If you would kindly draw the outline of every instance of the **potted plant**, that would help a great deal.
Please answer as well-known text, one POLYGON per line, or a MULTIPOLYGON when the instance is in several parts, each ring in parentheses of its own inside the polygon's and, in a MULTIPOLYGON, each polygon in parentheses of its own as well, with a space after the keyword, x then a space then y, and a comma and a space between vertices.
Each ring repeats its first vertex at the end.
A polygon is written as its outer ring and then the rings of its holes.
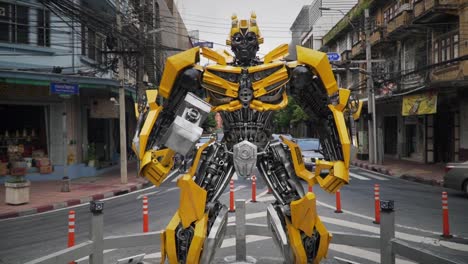
POLYGON ((96 148, 95 143, 92 143, 88 145, 88 166, 91 167, 95 167, 96 165, 96 148))
POLYGON ((30 182, 24 178, 24 174, 26 170, 20 170, 24 168, 13 168, 11 174, 13 177, 5 182, 5 202, 8 204, 17 205, 21 204, 28 203, 30 198, 30 182))

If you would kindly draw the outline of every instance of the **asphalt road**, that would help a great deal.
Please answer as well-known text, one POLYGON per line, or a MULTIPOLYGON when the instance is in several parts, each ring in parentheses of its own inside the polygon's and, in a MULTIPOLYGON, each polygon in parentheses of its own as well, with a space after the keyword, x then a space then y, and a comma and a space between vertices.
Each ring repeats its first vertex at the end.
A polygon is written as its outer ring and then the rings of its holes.
MULTIPOLYGON (((352 167, 350 184, 342 188, 341 193, 343 214, 335 214, 335 196, 324 192, 317 186, 313 186, 317 197, 317 208, 323 222, 330 231, 363 234, 379 234, 378 225, 372 223, 374 212, 373 188, 376 183, 380 185, 381 199, 391 199, 395 201, 395 215, 397 236, 410 243, 420 242, 421 247, 468 264, 468 215, 465 210, 468 206, 468 198, 461 193, 439 187, 429 186, 397 179, 352 167), (455 238, 445 240, 441 239, 442 227, 441 191, 449 191, 450 229, 455 238)), ((0 221, 0 263, 22 263, 49 254, 66 247, 67 239, 68 208, 50 212, 0 221)), ((174 182, 178 175, 174 174, 159 188, 151 188, 112 198, 106 200, 104 212, 105 236, 137 233, 142 231, 142 196, 147 195, 149 199, 150 232, 163 229, 177 209, 179 201, 179 191, 174 182)), ((266 236, 247 236, 248 254, 254 256, 261 263, 280 263, 282 257, 267 233, 266 236)), ((332 244, 329 253, 329 258, 340 258, 361 263, 378 263, 379 253, 375 250, 332 244)), ((258 176, 258 202, 246 204, 248 223, 266 224, 265 207, 273 201, 273 197, 266 193, 266 187, 258 176)), ((116 263, 117 259, 146 252, 146 262, 153 263, 159 262, 159 240, 152 245, 142 248, 119 250, 113 250, 105 254, 105 263, 116 263)), ((80 205, 73 208, 76 212, 76 242, 81 243, 89 238, 90 215, 88 205, 80 205)), ((236 192, 236 199, 251 199, 251 181, 238 178, 235 182, 236 192)), ((226 238, 216 256, 216 262, 223 262, 225 256, 235 255, 235 240, 226 238)), ((220 198, 227 206, 229 201, 228 189, 220 198)), ((413 263, 402 258, 398 258, 397 263, 413 263)))

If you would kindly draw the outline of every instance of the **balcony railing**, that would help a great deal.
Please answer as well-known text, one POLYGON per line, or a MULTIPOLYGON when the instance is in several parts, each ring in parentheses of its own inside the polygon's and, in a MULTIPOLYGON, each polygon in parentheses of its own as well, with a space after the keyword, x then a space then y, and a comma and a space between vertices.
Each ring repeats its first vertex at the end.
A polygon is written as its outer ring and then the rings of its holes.
POLYGON ((417 20, 424 16, 429 15, 428 19, 429 17, 430 19, 431 14, 435 14, 439 12, 442 12, 452 10, 456 10, 458 7, 461 1, 459 0, 422 0, 414 4, 414 16, 415 20, 417 20))
POLYGON ((370 41, 371 45, 374 45, 382 41, 383 41, 384 36, 383 32, 383 28, 380 28, 376 30, 370 35, 370 41))
POLYGON ((397 32, 402 29, 406 28, 411 22, 411 13, 408 11, 403 11, 398 14, 393 19, 388 22, 387 27, 387 34, 393 34, 397 32))
POLYGON ((365 49, 365 41, 361 40, 352 47, 351 53, 351 57, 353 57, 353 58, 364 53, 365 49))

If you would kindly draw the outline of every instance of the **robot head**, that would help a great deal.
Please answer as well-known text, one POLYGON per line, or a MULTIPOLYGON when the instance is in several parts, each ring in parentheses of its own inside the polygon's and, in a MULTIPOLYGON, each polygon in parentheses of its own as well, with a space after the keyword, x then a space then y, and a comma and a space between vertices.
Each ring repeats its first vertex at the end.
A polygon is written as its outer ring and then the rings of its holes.
POLYGON ((230 33, 230 38, 226 42, 226 44, 231 46, 231 48, 235 55, 236 59, 241 64, 249 64, 256 57, 256 53, 259 48, 259 44, 263 44, 263 37, 261 37, 256 21, 256 14, 252 12, 250 20, 238 20, 237 16, 235 15, 232 16, 232 25, 230 33))

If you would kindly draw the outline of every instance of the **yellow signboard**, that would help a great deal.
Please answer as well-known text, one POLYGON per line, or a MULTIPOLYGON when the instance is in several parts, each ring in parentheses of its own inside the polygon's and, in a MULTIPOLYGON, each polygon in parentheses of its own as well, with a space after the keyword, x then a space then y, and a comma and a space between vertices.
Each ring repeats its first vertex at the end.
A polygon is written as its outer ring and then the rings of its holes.
POLYGON ((433 114, 437 112, 437 93, 431 92, 424 93, 415 95, 404 96, 402 104, 402 116, 417 115, 429 114, 433 114))

